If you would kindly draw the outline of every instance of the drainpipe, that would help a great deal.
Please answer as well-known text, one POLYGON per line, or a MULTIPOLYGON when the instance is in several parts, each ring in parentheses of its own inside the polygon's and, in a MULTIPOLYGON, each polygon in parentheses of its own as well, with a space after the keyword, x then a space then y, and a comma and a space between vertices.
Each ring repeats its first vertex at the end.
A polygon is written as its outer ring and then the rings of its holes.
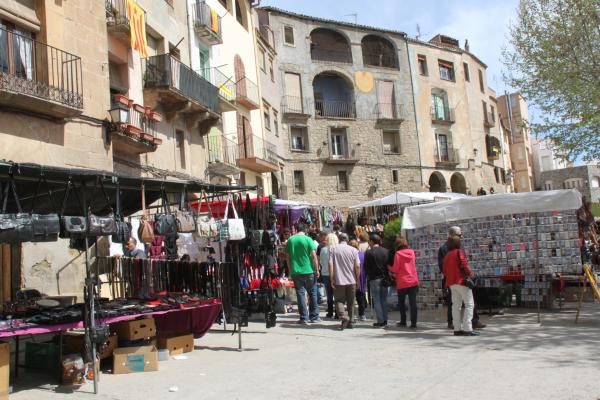
POLYGON ((413 110, 415 118, 415 125, 417 141, 419 160, 419 167, 421 184, 421 188, 425 187, 424 186, 423 170, 422 161, 420 142, 419 128, 418 124, 417 109, 416 102, 417 102, 414 82, 413 77, 413 66, 411 60, 408 43, 408 38, 404 37, 406 48, 409 67, 411 86, 412 93, 413 99, 413 110))
POLYGON ((190 12, 190 4, 189 0, 185 0, 186 2, 187 25, 188 29, 188 48, 190 64, 192 70, 194 70, 192 54, 192 41, 194 37, 193 26, 193 21, 191 21, 190 12))

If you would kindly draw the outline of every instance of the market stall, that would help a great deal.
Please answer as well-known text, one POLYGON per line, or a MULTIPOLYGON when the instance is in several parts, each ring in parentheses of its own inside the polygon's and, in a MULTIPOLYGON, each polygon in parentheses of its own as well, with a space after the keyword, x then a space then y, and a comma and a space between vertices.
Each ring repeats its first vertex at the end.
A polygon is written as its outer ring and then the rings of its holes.
POLYGON ((582 273, 582 264, 576 212, 583 202, 577 189, 526 193, 499 194, 492 196, 470 197, 451 201, 408 207, 404 210, 402 227, 417 255, 417 266, 420 281, 419 302, 422 308, 438 308, 444 303, 437 261, 438 249, 446 240, 449 227, 456 225, 462 227, 464 248, 468 256, 469 263, 477 278, 478 286, 485 288, 499 288, 515 281, 519 282, 519 296, 523 306, 551 307, 553 303, 552 282, 556 274, 582 273))

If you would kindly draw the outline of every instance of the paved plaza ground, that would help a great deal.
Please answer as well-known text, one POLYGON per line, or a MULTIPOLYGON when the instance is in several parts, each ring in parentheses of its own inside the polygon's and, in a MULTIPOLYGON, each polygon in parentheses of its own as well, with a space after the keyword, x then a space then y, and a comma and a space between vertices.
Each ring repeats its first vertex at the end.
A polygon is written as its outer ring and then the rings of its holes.
MULTIPOLYGON (((90 394, 93 385, 80 386, 76 391, 44 382, 50 380, 30 374, 22 374, 11 400, 82 399, 98 400, 205 399, 445 399, 525 399, 600 400, 600 304, 585 305, 580 324, 574 324, 574 308, 572 304, 559 312, 543 312, 540 325, 534 310, 509 309, 502 315, 481 318, 488 326, 479 337, 454 337, 445 327, 443 313, 439 311, 421 312, 419 327, 416 331, 404 328, 375 329, 370 326, 373 321, 359 323, 354 330, 338 331, 338 321, 329 321, 305 327, 296 325, 296 315, 279 316, 277 328, 266 330, 264 323, 252 322, 243 335, 244 352, 237 352, 237 337, 216 328, 203 338, 196 341, 196 349, 187 360, 159 362, 160 371, 127 375, 101 374, 99 395, 90 394)), ((397 313, 392 313, 392 318, 397 320, 397 313)))

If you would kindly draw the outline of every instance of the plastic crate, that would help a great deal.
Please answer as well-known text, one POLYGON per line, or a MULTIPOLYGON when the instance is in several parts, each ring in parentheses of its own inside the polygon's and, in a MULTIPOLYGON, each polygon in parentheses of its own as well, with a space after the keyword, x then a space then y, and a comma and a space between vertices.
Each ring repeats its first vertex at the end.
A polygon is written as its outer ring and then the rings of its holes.
POLYGON ((59 349, 58 345, 51 343, 43 343, 27 342, 25 350, 25 367, 28 369, 39 369, 44 370, 55 369, 58 367, 59 349))

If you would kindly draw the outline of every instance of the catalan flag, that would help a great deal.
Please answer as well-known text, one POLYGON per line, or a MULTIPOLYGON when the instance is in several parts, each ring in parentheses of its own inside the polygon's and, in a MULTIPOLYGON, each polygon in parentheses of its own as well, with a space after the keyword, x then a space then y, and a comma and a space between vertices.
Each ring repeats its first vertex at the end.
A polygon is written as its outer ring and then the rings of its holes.
POLYGON ((128 16, 130 24, 131 44, 132 49, 137 51, 144 57, 148 57, 145 24, 145 11, 133 0, 128 0, 128 16))

